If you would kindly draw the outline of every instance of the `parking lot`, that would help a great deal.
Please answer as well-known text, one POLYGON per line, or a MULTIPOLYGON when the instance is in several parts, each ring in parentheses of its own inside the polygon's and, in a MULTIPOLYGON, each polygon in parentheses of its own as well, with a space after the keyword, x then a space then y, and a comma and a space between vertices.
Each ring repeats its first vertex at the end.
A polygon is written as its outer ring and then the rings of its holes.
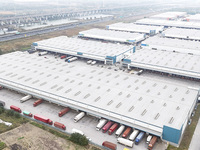
MULTIPOLYGON (((33 107, 33 102, 37 99, 30 99, 30 100, 23 103, 20 103, 20 99, 25 95, 21 94, 20 94, 14 91, 6 90, 8 89, 4 89, 0 91, 0 99, 6 102, 6 106, 5 107, 9 109, 10 105, 14 105, 19 107, 24 111, 29 111, 34 114, 39 114, 43 116, 47 117, 53 120, 54 122, 57 121, 66 125, 66 132, 67 132, 71 133, 73 128, 80 130, 88 137, 92 140, 91 141, 99 145, 101 145, 104 141, 108 141, 112 142, 117 144, 117 148, 119 150, 121 150, 126 147, 117 143, 117 139, 114 134, 112 135, 108 135, 107 133, 103 133, 100 131, 96 131, 95 127, 98 123, 98 118, 97 118, 90 116, 86 116, 76 123, 74 123, 73 118, 79 113, 76 111, 72 110, 62 117, 58 117, 58 113, 63 107, 55 104, 51 104, 47 102, 45 102, 41 104, 36 107, 33 107)), ((141 150, 147 149, 146 139, 147 135, 142 141, 139 145, 134 145, 133 148, 128 149, 141 150)), ((163 150, 166 148, 166 144, 159 140, 156 144, 154 148, 154 150, 163 150)))

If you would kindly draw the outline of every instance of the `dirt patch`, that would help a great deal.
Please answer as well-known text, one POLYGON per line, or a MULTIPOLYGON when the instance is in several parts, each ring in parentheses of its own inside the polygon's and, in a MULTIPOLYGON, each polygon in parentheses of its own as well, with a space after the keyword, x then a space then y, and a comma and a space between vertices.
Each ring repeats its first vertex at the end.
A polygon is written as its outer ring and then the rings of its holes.
POLYGON ((7 146, 7 149, 16 150, 86 150, 86 148, 76 145, 75 144, 71 142, 66 140, 67 139, 60 138, 48 132, 34 126, 28 123, 21 126, 10 131, 4 133, 0 135, 0 140, 4 142, 7 146))

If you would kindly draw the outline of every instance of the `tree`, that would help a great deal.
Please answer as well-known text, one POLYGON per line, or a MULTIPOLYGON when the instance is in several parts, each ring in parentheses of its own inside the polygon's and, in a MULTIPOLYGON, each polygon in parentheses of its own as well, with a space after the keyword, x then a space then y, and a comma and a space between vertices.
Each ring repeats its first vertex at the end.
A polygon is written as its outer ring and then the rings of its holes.
POLYGON ((3 53, 3 52, 0 48, 0 55, 4 54, 3 53))
POLYGON ((71 133, 70 139, 71 141, 82 146, 84 146, 88 145, 88 140, 85 136, 78 133, 73 133, 72 135, 71 133))

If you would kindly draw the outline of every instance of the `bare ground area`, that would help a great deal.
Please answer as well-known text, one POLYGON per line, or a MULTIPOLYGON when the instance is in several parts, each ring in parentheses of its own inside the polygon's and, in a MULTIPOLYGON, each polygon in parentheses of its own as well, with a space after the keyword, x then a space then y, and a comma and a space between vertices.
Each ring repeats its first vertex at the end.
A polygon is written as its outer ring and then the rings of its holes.
POLYGON ((27 123, 28 124, 24 124, 19 127, 4 133, 0 135, 0 140, 4 142, 7 146, 8 147, 4 149, 7 150, 92 150, 92 146, 84 147, 82 147, 62 138, 56 136, 46 131, 27 123))

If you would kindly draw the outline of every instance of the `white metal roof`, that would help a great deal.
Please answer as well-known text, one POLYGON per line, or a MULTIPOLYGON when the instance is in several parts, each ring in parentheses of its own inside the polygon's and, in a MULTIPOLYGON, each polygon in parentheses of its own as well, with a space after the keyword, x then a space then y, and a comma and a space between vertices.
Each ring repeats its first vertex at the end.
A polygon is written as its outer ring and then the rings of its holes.
POLYGON ((157 15, 150 16, 150 18, 155 19, 165 19, 169 20, 176 19, 179 17, 182 17, 186 15, 188 13, 184 12, 164 12, 166 13, 162 13, 157 15))
POLYGON ((194 22, 197 21, 195 22, 200 22, 200 14, 194 14, 196 15, 191 15, 185 18, 186 21, 194 22))
POLYGON ((140 130, 142 128, 149 132, 155 131, 161 135, 162 131, 163 125, 170 126, 179 130, 188 118, 187 114, 191 111, 193 103, 195 103, 198 91, 184 86, 183 85, 171 84, 164 81, 157 80, 150 78, 140 77, 120 71, 109 70, 109 69, 96 66, 91 66, 78 61, 70 63, 67 63, 60 59, 55 59, 52 55, 47 55, 46 58, 37 56, 36 54, 28 54, 25 52, 15 52, 0 56, 0 84, 14 89, 31 93, 33 95, 38 95, 42 97, 46 97, 54 102, 63 104, 101 116, 106 116, 114 120, 117 120, 122 123, 129 122, 133 127, 137 126, 140 130), (169 122, 173 116, 173 122, 169 122))
POLYGON ((133 46, 129 46, 121 44, 105 43, 104 43, 97 41, 92 41, 75 38, 69 38, 65 36, 61 36, 59 37, 51 38, 49 39, 36 42, 38 46, 36 46, 37 49, 41 49, 50 51, 62 53, 77 56, 75 55, 82 57, 99 60, 104 61, 107 55, 108 56, 118 56, 128 51, 129 52, 133 50, 133 46), (80 53, 81 53, 81 55, 77 54, 80 53))
POLYGON ((144 34, 134 33, 125 32, 109 30, 104 30, 95 28, 93 29, 88 30, 80 32, 79 31, 79 36, 82 37, 87 37, 91 38, 107 40, 112 41, 123 42, 132 43, 136 43, 141 41, 145 39, 145 35, 144 34))
POLYGON ((163 36, 167 37, 178 38, 185 39, 196 40, 200 40, 200 30, 192 29, 175 28, 173 28, 175 27, 171 28, 170 28, 166 30, 163 32, 163 36))
POLYGON ((187 28, 200 29, 200 22, 191 22, 181 21, 165 20, 158 20, 149 18, 145 18, 145 19, 138 20, 135 22, 136 24, 147 25, 152 25, 163 26, 172 27, 176 27, 187 28))
POLYGON ((77 17, 74 18, 78 19, 96 19, 101 18, 112 17, 113 15, 97 14, 93 15, 89 15, 77 17))
POLYGON ((136 67, 148 69, 162 72, 166 72, 171 74, 184 75, 182 76, 192 77, 200 79, 200 56, 196 55, 191 55, 180 53, 166 51, 158 50, 154 50, 146 48, 142 48, 144 49, 139 50, 132 54, 129 58, 131 60, 131 64, 129 65, 136 67))
POLYGON ((163 31, 163 27, 153 26, 142 25, 138 25, 133 23, 126 23, 118 22, 120 23, 110 24, 112 25, 107 25, 107 27, 105 28, 112 30, 118 30, 123 31, 134 32, 145 33, 150 34, 151 32, 151 30, 155 30, 155 33, 158 33, 159 31, 163 31))
POLYGON ((165 38, 157 36, 153 36, 155 37, 151 37, 142 42, 142 44, 140 45, 155 49, 157 49, 169 51, 173 51, 183 53, 198 55, 200 55, 200 43, 199 41, 183 40, 179 39, 165 38))

